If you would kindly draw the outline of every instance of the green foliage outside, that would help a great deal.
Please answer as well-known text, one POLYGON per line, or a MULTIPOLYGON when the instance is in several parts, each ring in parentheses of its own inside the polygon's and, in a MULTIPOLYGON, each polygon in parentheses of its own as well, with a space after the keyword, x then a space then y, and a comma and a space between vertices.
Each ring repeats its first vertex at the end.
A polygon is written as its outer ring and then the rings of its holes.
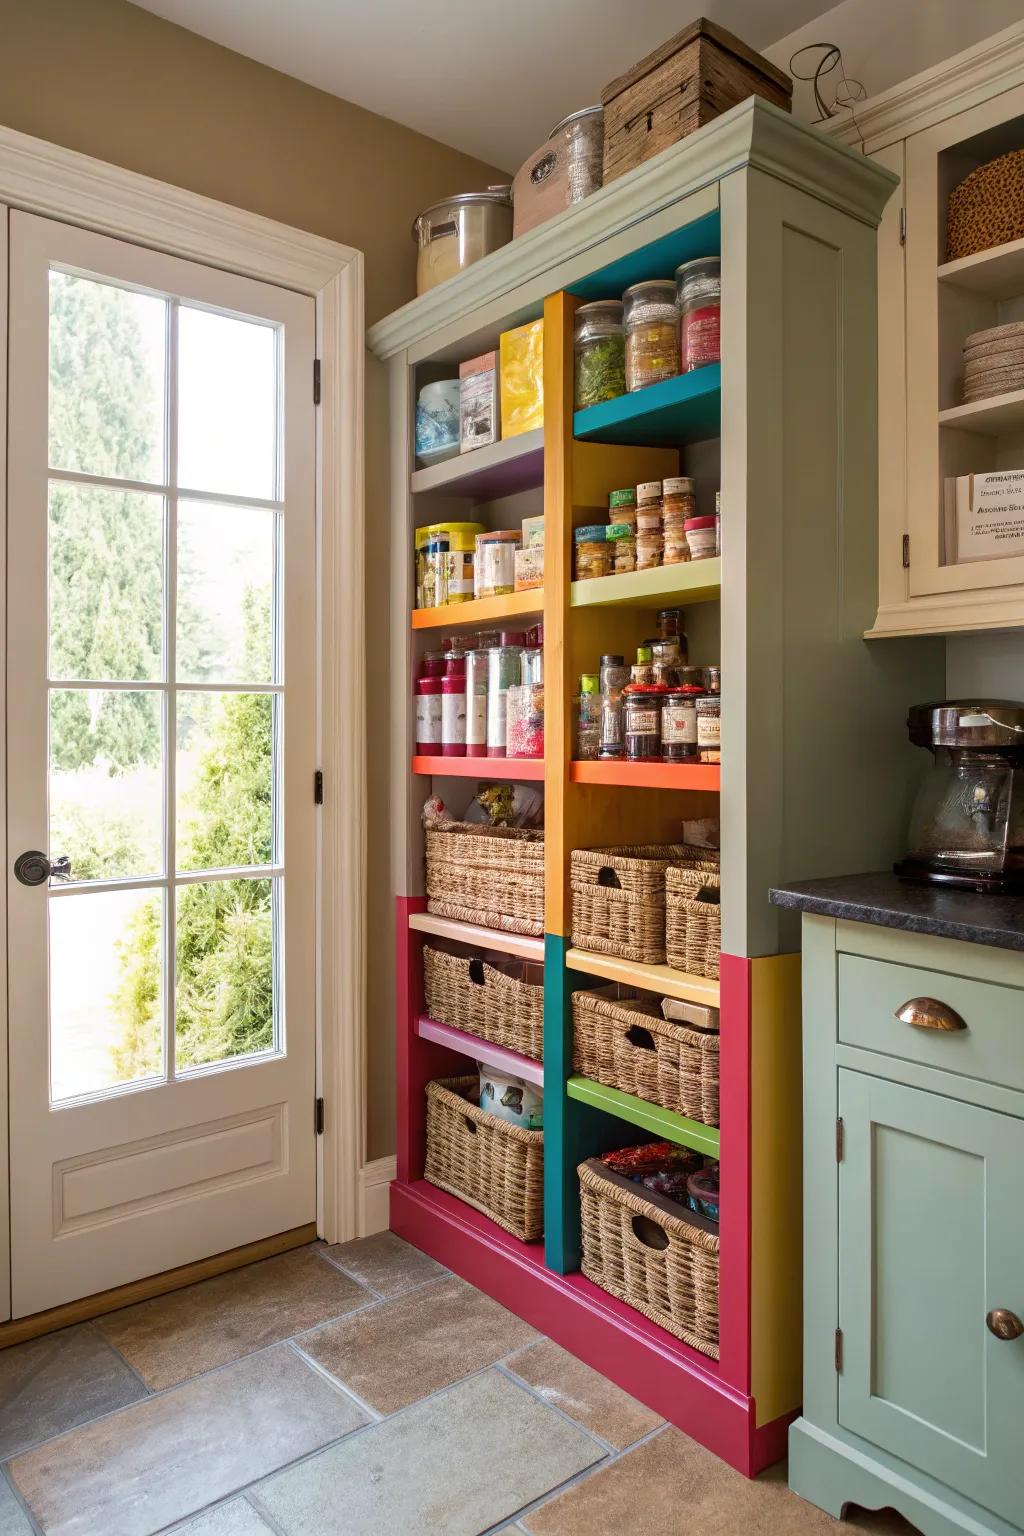
MULTIPOLYGON (((141 690, 161 676, 163 555, 162 503, 154 496, 54 483, 50 498, 51 677, 140 681, 140 691, 55 690, 51 704, 51 847, 70 854, 76 880, 153 873, 161 857, 154 812, 160 797, 161 724, 156 697, 141 690)), ((51 279, 50 454, 52 464, 131 479, 153 474, 155 403, 138 322, 118 289, 56 275, 51 279)), ((203 883, 178 889, 176 1059, 179 1066, 200 1065, 269 1048, 273 1041, 273 994, 271 884, 269 879, 203 883)), ((190 769, 188 803, 179 803, 177 867, 197 870, 268 863, 272 856, 271 782, 273 699, 266 694, 179 694, 179 771, 190 769)), ((138 908, 119 947, 120 980, 110 1005, 120 1026, 113 1063, 119 1082, 161 1072, 161 897, 156 894, 138 908)), ((242 604, 248 676, 267 676, 268 588, 248 587, 242 604)), ((183 675, 202 680, 211 671, 211 640, 200 613, 179 609, 176 636, 183 675)))

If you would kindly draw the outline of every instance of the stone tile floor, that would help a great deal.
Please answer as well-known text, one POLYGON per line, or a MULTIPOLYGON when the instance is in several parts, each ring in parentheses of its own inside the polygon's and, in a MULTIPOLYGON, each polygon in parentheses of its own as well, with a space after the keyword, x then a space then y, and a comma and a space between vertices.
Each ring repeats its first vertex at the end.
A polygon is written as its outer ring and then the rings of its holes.
POLYGON ((513 1531, 538 1536, 675 1536, 686 1528, 706 1536, 839 1536, 854 1530, 880 1536, 913 1536, 910 1527, 890 1513, 859 1515, 843 1526, 789 1494, 780 1468, 751 1483, 497 1304, 388 1233, 338 1247, 314 1245, 0 1353, 0 1536, 147 1536, 166 1531, 199 1536, 464 1536, 513 1531))

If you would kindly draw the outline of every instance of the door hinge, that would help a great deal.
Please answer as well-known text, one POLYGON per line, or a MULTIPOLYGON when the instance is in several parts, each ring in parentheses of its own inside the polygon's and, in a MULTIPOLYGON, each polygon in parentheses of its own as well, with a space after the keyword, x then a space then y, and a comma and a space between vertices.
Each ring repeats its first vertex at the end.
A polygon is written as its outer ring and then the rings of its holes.
POLYGON ((324 801, 324 794, 323 771, 318 769, 314 775, 314 803, 318 805, 322 805, 324 801))
POLYGON ((842 1117, 837 1117, 835 1124, 835 1154, 837 1164, 843 1160, 844 1150, 844 1123, 842 1117))
POLYGON ((837 1327, 835 1331, 834 1342, 834 1356, 835 1370, 837 1374, 842 1372, 843 1366, 843 1333, 841 1329, 837 1327))
POLYGON ((902 537, 902 565, 904 569, 909 569, 910 565, 910 536, 906 532, 902 537))
POLYGON ((907 214, 905 206, 900 208, 899 215, 899 241, 901 245, 905 245, 907 233, 907 214))
POLYGON ((324 1101, 323 1097, 317 1097, 315 1101, 315 1132, 318 1137, 324 1133, 324 1101))
POLYGON ((321 400, 321 366, 319 358, 315 358, 313 362, 313 401, 315 405, 319 405, 321 400))

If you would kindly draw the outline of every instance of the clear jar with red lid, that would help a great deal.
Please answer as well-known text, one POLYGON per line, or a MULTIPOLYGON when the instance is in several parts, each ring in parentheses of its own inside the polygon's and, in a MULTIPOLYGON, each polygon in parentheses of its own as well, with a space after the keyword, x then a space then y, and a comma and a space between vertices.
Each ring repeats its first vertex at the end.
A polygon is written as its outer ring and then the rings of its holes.
POLYGON ((444 680, 441 676, 421 676, 416 683, 416 714, 415 737, 417 755, 437 755, 441 748, 442 704, 442 684, 444 680))
POLYGON ((465 674, 448 675, 441 679, 441 755, 447 757, 466 757, 466 723, 467 719, 465 674))

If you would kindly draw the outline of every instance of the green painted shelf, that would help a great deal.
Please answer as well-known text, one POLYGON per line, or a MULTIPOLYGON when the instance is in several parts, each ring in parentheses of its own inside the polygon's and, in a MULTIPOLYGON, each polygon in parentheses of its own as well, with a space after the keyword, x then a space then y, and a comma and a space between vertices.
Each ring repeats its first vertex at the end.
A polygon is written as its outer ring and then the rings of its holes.
POLYGON ((566 1090, 569 1097, 632 1123, 665 1140, 689 1147, 713 1158, 719 1158, 720 1133, 718 1128, 709 1127, 631 1095, 582 1077, 574 1076, 568 1079, 566 1090))
MULTIPOLYGON (((675 598, 688 604, 721 600, 721 556, 626 573, 622 573, 579 580, 571 582, 570 600, 572 607, 605 606, 661 607, 675 598)), ((442 612, 446 610, 424 610, 428 612, 442 612)), ((464 604, 463 609, 476 605, 464 604)))
POLYGON ((629 445, 676 447, 686 443, 718 437, 721 429, 721 365, 716 363, 667 379, 643 389, 576 411, 573 420, 574 435, 578 440, 629 445))

